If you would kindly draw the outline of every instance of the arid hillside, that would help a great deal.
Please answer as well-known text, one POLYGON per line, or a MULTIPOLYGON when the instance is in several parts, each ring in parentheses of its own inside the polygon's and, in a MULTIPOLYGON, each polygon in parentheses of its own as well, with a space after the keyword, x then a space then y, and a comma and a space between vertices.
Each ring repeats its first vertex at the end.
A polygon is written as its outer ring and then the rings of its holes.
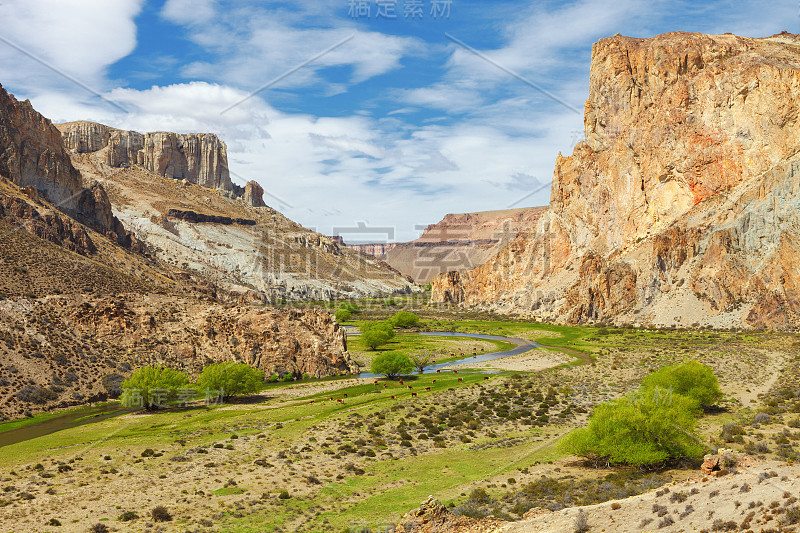
MULTIPOLYGON (((242 191, 242 198, 232 199, 211 188, 167 178, 141 168, 123 169, 102 168, 94 175, 91 155, 71 154, 81 168, 75 168, 62 142, 62 134, 27 102, 19 102, 0 87, 0 417, 18 417, 59 406, 75 405, 109 397, 132 369, 145 364, 167 363, 195 374, 210 361, 244 361, 269 373, 320 376, 350 372, 356 369, 347 352, 344 334, 328 312, 268 309, 262 305, 273 280, 280 294, 291 294, 300 281, 289 286, 265 275, 263 288, 234 277, 235 271, 259 266, 250 254, 255 250, 290 269, 296 259, 316 260, 317 270, 301 270, 305 285, 321 293, 352 290, 375 291, 408 290, 409 284, 394 273, 376 268, 352 251, 342 252, 319 235, 297 226, 270 209, 244 204, 248 196, 261 198, 252 184, 242 191), (267 237, 259 238, 269 225, 277 229, 267 237), (118 182, 103 178, 109 174, 117 175, 118 182), (135 218, 142 208, 148 219, 135 218), (233 248, 238 238, 244 251, 233 248), (374 277, 363 281, 360 272, 374 277)), ((222 170, 195 170, 197 176, 223 176, 222 170)))
POLYGON ((118 130, 90 122, 74 122, 58 125, 75 167, 104 186, 115 213, 138 239, 149 246, 157 257, 175 267, 200 275, 230 291, 241 294, 248 299, 269 302, 296 300, 376 296, 381 294, 406 293, 415 290, 412 284, 371 257, 340 246, 335 240, 304 228, 263 203, 263 189, 254 181, 241 188, 230 181, 225 145, 212 134, 137 133, 118 130))
POLYGON ((800 249, 800 135, 798 87, 800 83, 800 37, 786 33, 763 39, 675 32, 644 39, 615 36, 601 40, 593 46, 589 96, 585 108, 585 141, 578 144, 570 157, 557 156, 549 208, 533 229, 518 236, 489 262, 471 271, 439 276, 433 283, 433 299, 570 323, 604 322, 687 326, 694 325, 790 328, 798 324, 800 273, 795 265, 800 249))

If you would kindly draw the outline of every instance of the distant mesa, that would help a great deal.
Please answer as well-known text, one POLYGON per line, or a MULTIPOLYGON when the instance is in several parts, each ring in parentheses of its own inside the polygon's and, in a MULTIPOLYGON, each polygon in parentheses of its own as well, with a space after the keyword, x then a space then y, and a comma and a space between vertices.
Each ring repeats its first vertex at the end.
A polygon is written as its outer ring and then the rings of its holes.
POLYGON ((438 223, 428 225, 418 240, 402 243, 384 243, 346 244, 347 247, 377 258, 418 283, 428 283, 438 275, 472 269, 485 263, 522 231, 532 229, 547 208, 541 207, 512 209, 447 215, 438 223))
POLYGON ((121 168, 136 165, 164 177, 182 180, 205 187, 222 190, 254 207, 261 207, 266 205, 263 201, 263 189, 253 180, 242 189, 232 183, 228 166, 226 145, 216 135, 208 133, 193 133, 183 134, 168 132, 153 132, 144 134, 134 131, 126 131, 87 121, 77 121, 56 125, 62 135, 64 146, 74 154, 91 153, 105 150, 105 163, 112 167, 121 168))

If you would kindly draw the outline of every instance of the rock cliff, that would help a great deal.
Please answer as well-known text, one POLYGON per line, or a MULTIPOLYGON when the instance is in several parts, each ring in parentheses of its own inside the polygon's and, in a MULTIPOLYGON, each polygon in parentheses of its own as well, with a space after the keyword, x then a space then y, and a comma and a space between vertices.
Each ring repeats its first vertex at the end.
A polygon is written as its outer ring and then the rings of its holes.
POLYGON ((242 198, 247 205, 254 207, 266 207, 263 198, 264 189, 256 182, 254 181, 250 181, 246 184, 242 198))
POLYGON ((800 233, 800 158, 800 97, 800 37, 788 33, 761 39, 676 32, 645 39, 617 36, 601 40, 593 46, 589 95, 584 109, 585 138, 569 157, 557 156, 549 209, 532 231, 520 235, 484 266, 457 276, 441 276, 434 281, 434 300, 451 300, 570 323, 605 321, 682 325, 788 327, 798 323, 800 273, 789 265, 797 251, 800 233))
MULTIPOLYGON (((29 101, 19 102, 0 86, 0 176, 19 186, 34 192, 37 200, 41 197, 55 205, 59 209, 103 233, 114 241, 127 246, 132 244, 131 237, 112 213, 111 206, 103 187, 95 181, 89 180, 86 187, 80 172, 74 167, 64 146, 60 132, 50 121, 34 110, 29 101)), ((73 144, 86 149, 102 140, 102 130, 86 128, 81 140, 72 139, 73 144)), ((38 221, 30 227, 42 228, 38 221)))
POLYGON ((230 191, 234 190, 228 167, 226 146, 216 135, 204 133, 179 134, 168 132, 155 132, 143 134, 133 131, 120 130, 92 122, 78 121, 58 125, 66 147, 76 153, 89 153, 107 149, 106 161, 109 166, 120 167, 136 164, 161 176, 178 179, 185 179, 192 183, 207 187, 230 191))

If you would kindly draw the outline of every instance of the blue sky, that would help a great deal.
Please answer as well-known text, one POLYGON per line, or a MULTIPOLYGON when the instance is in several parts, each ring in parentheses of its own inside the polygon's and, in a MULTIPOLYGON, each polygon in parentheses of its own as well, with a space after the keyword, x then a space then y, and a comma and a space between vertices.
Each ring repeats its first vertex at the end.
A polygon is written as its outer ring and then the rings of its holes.
POLYGON ((409 240, 446 214, 548 204, 550 182, 557 153, 568 154, 582 135, 582 107, 587 96, 591 46, 600 38, 618 33, 642 38, 674 30, 766 36, 782 31, 800 32, 798 0, 768 2, 601 1, 337 0, 289 1, 142 0, 3 0, 0 4, 0 83, 19 98, 30 98, 36 108, 55 122, 84 119, 139 131, 214 132, 227 143, 234 182, 256 179, 266 189, 265 201, 294 220, 324 233, 343 232, 346 241, 371 239, 357 225, 394 229, 375 233, 375 240, 409 240))

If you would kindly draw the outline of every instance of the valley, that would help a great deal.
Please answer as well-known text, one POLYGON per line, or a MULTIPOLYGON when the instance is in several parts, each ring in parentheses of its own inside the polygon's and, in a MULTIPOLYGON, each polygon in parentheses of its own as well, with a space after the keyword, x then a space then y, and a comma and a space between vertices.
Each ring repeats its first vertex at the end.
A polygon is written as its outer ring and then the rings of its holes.
MULTIPOLYGON (((560 102, 583 117, 583 139, 556 156, 548 206, 517 207, 542 187, 524 164, 512 172, 506 165, 515 154, 487 142, 482 125, 444 149, 413 155, 404 143, 445 134, 444 117, 428 117, 437 134, 405 131, 394 147, 372 147, 376 132, 356 141, 375 101, 364 103, 356 119, 287 117, 252 94, 196 80, 189 88, 237 99, 210 122, 161 119, 157 131, 136 131, 135 113, 102 121, 54 122, 0 86, 0 532, 439 532, 733 531, 782 533, 800 531, 800 271, 796 264, 800 245, 800 36, 786 32, 760 38, 673 31, 647 38, 601 37, 590 49, 587 99, 582 109, 560 102), (376 228, 364 213, 402 214, 421 236, 407 242, 347 242, 337 201, 363 210, 351 213, 354 232, 376 228), (324 205, 287 207, 266 185, 302 189, 310 201, 326 194, 324 205), (448 201, 438 223, 411 221, 412 210, 448 201), (331 222, 332 232, 318 232, 288 217, 287 213, 331 222), (260 166, 290 160, 291 172, 265 179, 260 166), (475 157, 461 167, 448 159, 458 148, 475 157), (479 174, 486 159, 509 175, 479 174), (259 180, 233 174, 231 165, 259 172, 259 180), (365 170, 383 158, 403 163, 365 170), (249 144, 238 128, 263 137, 249 144), (478 191, 510 193, 469 199, 478 191), (445 173, 437 184, 425 172, 445 173)), ((384 115, 385 125, 420 111, 409 106, 384 115)), ((519 130, 492 142, 518 142, 519 130)), ((207 113, 207 102, 183 114, 207 113)), ((525 107, 525 97, 504 104, 525 107)), ((325 98, 342 94, 337 83, 325 98)))

